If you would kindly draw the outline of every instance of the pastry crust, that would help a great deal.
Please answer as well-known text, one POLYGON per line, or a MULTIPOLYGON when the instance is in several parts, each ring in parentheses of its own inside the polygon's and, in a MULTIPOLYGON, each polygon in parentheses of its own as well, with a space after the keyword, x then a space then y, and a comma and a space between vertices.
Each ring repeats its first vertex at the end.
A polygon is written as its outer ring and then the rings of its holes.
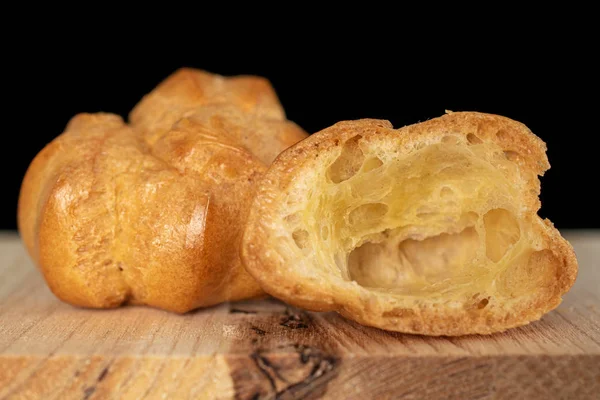
POLYGON ((308 133, 292 122, 287 120, 283 109, 269 81, 261 77, 247 76, 225 77, 194 69, 182 68, 166 79, 136 105, 129 115, 131 125, 143 135, 147 143, 153 144, 172 127, 175 122, 182 118, 187 118, 196 123, 202 124, 208 129, 217 131, 221 136, 244 147, 266 165, 270 165, 277 155, 287 148, 306 137, 308 133))
POLYGON ((363 120, 342 122, 315 134, 283 152, 263 177, 252 206, 243 239, 242 258, 245 266, 266 292, 294 305, 316 311, 335 311, 359 323, 388 330, 431 335, 489 334, 529 323, 556 307, 574 282, 577 274, 577 261, 572 247, 549 222, 538 217, 540 184, 538 177, 549 168, 545 144, 523 124, 501 116, 470 112, 458 112, 395 130, 387 120, 363 120))
POLYGON ((242 229, 258 179, 272 159, 271 154, 280 152, 289 144, 307 136, 300 128, 286 120, 278 100, 268 82, 258 77, 227 78, 197 70, 183 69, 173 74, 142 100, 132 113, 130 126, 118 116, 104 113, 76 115, 68 124, 65 131, 41 151, 32 162, 23 181, 19 200, 18 221, 21 236, 30 254, 41 270, 52 292, 63 301, 79 306, 98 308, 112 308, 128 302, 147 305, 180 313, 225 301, 262 295, 260 288, 242 267, 239 252, 242 229), (250 138, 256 139, 264 148, 253 147, 250 138), (247 131, 244 127, 247 121, 252 121, 247 131))

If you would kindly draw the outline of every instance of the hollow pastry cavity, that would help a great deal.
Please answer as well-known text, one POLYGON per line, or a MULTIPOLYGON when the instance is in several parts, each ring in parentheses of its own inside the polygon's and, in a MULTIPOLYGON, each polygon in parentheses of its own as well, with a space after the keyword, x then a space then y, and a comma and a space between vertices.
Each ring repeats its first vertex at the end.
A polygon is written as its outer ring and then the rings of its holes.
POLYGON ((379 151, 375 146, 360 148, 359 134, 346 141, 340 154, 313 185, 296 226, 290 224, 293 233, 309 232, 297 246, 304 258, 318 266, 366 287, 387 289, 408 295, 449 295, 460 288, 461 282, 468 281, 475 293, 497 275, 505 272, 509 263, 533 251, 524 234, 521 240, 521 224, 527 232, 526 221, 519 222, 515 216, 518 211, 512 201, 518 195, 511 182, 518 179, 518 169, 504 158, 502 150, 494 143, 479 144, 468 147, 460 144, 436 143, 402 156, 379 151))
POLYGON ((552 227, 537 216, 539 185, 538 176, 548 167, 543 143, 523 126, 506 118, 474 113, 457 113, 394 131, 386 121, 365 120, 338 124, 300 143, 280 156, 264 178, 260 194, 255 200, 245 235, 244 260, 246 267, 268 292, 299 305, 318 310, 336 310, 359 322, 387 329, 430 334, 490 333, 529 322, 556 306, 562 294, 572 285, 576 272, 576 261, 570 245, 552 227))

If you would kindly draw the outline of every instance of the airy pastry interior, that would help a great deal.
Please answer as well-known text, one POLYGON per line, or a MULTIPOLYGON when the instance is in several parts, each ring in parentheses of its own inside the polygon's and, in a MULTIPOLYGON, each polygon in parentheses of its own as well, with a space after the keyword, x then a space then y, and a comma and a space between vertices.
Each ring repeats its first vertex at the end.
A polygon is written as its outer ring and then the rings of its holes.
POLYGON ((323 273, 333 274, 367 288, 408 297, 447 300, 467 300, 473 307, 483 309, 495 296, 516 298, 539 286, 549 273, 540 269, 553 267, 552 253, 535 245, 535 235, 531 234, 533 213, 524 206, 524 193, 531 190, 524 185, 523 171, 516 162, 520 154, 503 150, 493 142, 485 142, 473 134, 465 135, 448 135, 439 140, 418 145, 410 152, 400 152, 381 142, 378 146, 363 141, 359 134, 346 141, 339 152, 324 164, 326 168, 314 172, 302 208, 290 213, 284 220, 297 248, 291 249, 323 273))

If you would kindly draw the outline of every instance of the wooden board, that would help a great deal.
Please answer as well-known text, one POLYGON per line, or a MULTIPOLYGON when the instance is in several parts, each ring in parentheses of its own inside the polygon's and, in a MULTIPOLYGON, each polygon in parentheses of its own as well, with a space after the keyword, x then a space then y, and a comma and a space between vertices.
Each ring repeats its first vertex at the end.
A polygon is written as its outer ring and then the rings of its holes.
POLYGON ((307 313, 274 300, 253 301, 222 305, 180 316, 142 307, 98 311, 78 309, 59 302, 49 291, 15 235, 0 235, 0 399, 185 399, 189 398, 208 399, 314 399, 600 399, 600 232, 570 232, 566 235, 574 245, 580 262, 580 273, 576 284, 561 306, 537 322, 502 334, 453 338, 435 338, 386 332, 352 323, 333 313, 307 313))

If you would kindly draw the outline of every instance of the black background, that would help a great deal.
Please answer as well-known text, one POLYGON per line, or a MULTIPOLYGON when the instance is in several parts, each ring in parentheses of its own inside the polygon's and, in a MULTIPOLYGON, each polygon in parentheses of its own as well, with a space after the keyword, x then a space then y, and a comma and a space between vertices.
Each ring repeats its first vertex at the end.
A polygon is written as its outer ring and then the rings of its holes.
POLYGON ((596 191, 598 184, 597 142, 598 128, 593 122, 597 106, 597 65, 592 61, 597 48, 576 45, 572 36, 565 38, 562 32, 538 33, 508 42, 497 40, 476 44, 477 32, 456 42, 439 35, 435 43, 416 45, 406 38, 384 43, 375 39, 348 39, 342 34, 326 39, 277 42, 277 33, 271 32, 251 38, 239 33, 234 41, 217 41, 199 34, 197 43, 161 42, 146 38, 127 45, 121 40, 103 36, 81 43, 76 33, 62 38, 39 36, 35 42, 21 47, 24 54, 11 58, 16 61, 4 81, 15 90, 4 96, 12 105, 5 109, 4 154, 1 161, 4 175, 0 229, 15 229, 18 191, 26 168, 38 151, 62 131, 70 118, 77 113, 105 111, 125 116, 140 98, 173 71, 182 66, 195 67, 226 75, 257 74, 271 80, 290 119, 313 133, 341 120, 370 117, 388 119, 397 127, 442 115, 445 109, 457 111, 479 111, 504 115, 524 123, 547 143, 551 168, 542 179, 542 216, 550 218, 558 228, 600 228, 596 191))

